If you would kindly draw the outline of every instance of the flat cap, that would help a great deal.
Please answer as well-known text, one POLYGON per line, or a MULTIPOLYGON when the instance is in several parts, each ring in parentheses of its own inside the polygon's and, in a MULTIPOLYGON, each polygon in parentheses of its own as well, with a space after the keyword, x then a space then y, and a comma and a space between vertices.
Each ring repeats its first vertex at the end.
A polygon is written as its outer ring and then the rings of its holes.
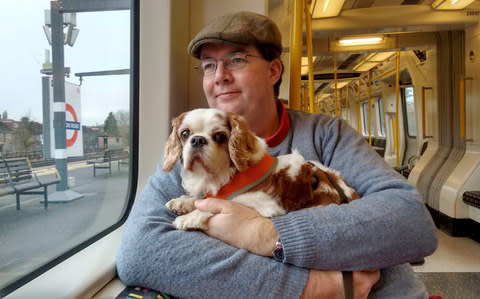
POLYGON ((199 59, 201 46, 208 43, 220 43, 232 45, 257 45, 270 46, 278 51, 279 55, 282 51, 281 34, 276 24, 270 19, 263 15, 251 12, 242 11, 229 14, 215 18, 212 22, 205 26, 190 42, 187 49, 189 54, 199 59))

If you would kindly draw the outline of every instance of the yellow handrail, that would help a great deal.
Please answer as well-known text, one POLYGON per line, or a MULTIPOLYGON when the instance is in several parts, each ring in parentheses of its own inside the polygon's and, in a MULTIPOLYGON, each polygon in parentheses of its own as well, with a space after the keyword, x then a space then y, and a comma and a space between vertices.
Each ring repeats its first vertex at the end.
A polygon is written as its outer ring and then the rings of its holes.
POLYGON ((361 106, 360 108, 361 102, 361 93, 360 89, 361 85, 361 80, 359 77, 358 82, 358 89, 357 96, 358 94, 357 103, 357 129, 360 134, 361 134, 361 106))
POLYGON ((343 110, 342 112, 343 106, 343 88, 340 89, 339 102, 339 116, 342 117, 344 116, 342 114, 343 110))
POLYGON ((346 120, 348 124, 349 118, 349 101, 348 103, 349 99, 349 86, 347 83, 346 88, 346 120))
POLYGON ((370 68, 368 75, 368 127, 369 143, 370 147, 372 145, 371 126, 371 85, 372 70, 370 68))
POLYGON ((337 86, 338 82, 337 73, 337 64, 336 53, 334 53, 334 91, 335 109, 335 115, 338 116, 339 116, 338 109, 338 95, 337 86))
POLYGON ((301 109, 300 99, 301 67, 302 43, 303 34, 302 26, 302 22, 303 4, 304 0, 292 0, 291 32, 290 45, 290 85, 289 98, 290 108, 297 109, 301 109))
POLYGON ((309 100, 310 112, 314 114, 314 79, 313 56, 312 33, 311 25, 311 21, 310 6, 311 0, 305 0, 305 6, 304 13, 305 11, 306 31, 307 50, 308 54, 308 68, 309 90, 309 100))
POLYGON ((399 150, 399 90, 400 86, 399 81, 400 56, 400 51, 396 49, 396 113, 395 130, 396 134, 394 139, 395 143, 396 155, 396 166, 399 166, 400 162, 399 161, 400 157, 399 150))

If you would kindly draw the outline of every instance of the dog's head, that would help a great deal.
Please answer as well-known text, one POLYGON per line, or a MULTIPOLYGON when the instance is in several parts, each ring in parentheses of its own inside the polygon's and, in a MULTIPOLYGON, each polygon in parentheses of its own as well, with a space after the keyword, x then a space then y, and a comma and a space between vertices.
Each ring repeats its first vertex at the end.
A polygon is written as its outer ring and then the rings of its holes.
POLYGON ((168 139, 165 149, 165 157, 163 165, 163 171, 170 171, 180 157, 185 171, 190 172, 198 171, 205 174, 211 174, 225 171, 225 168, 230 168, 229 172, 236 171, 243 171, 251 165, 257 163, 264 156, 267 146, 263 139, 256 137, 248 128, 248 124, 244 118, 236 114, 215 109, 196 109, 184 113, 172 120, 172 131, 168 139))

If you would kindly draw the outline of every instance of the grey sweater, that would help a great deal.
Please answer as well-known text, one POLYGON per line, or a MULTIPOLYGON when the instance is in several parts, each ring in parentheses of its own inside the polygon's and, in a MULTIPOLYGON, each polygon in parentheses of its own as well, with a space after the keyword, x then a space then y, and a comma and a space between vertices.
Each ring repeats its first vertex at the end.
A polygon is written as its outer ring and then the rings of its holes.
POLYGON ((284 247, 286 264, 280 263, 270 258, 254 255, 245 250, 237 249, 197 231, 178 231, 171 224, 176 216, 163 206, 166 202, 185 193, 181 185, 179 162, 171 173, 165 173, 159 167, 137 200, 126 223, 121 244, 117 256, 117 270, 120 278, 126 285, 138 285, 158 290, 177 297, 188 298, 299 298, 306 283, 309 269, 356 270, 381 269, 381 280, 374 287, 369 298, 427 298, 425 286, 416 277, 407 262, 419 260, 432 253, 437 247, 437 234, 436 229, 415 188, 398 174, 349 126, 343 120, 320 114, 313 115, 289 109, 290 127, 288 134, 280 144, 268 150, 273 156, 290 153, 295 147, 307 160, 317 160, 340 172, 349 184, 360 194, 361 198, 345 205, 333 205, 296 211, 280 217, 272 218, 284 247))

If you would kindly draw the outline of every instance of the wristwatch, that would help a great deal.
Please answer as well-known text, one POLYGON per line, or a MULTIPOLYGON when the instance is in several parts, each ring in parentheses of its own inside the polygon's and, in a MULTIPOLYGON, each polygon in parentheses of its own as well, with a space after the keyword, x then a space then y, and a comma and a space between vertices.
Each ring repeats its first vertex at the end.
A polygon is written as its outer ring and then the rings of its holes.
POLYGON ((275 260, 283 263, 284 259, 284 254, 283 247, 282 243, 280 239, 279 238, 275 245, 275 248, 272 253, 273 257, 275 260))

